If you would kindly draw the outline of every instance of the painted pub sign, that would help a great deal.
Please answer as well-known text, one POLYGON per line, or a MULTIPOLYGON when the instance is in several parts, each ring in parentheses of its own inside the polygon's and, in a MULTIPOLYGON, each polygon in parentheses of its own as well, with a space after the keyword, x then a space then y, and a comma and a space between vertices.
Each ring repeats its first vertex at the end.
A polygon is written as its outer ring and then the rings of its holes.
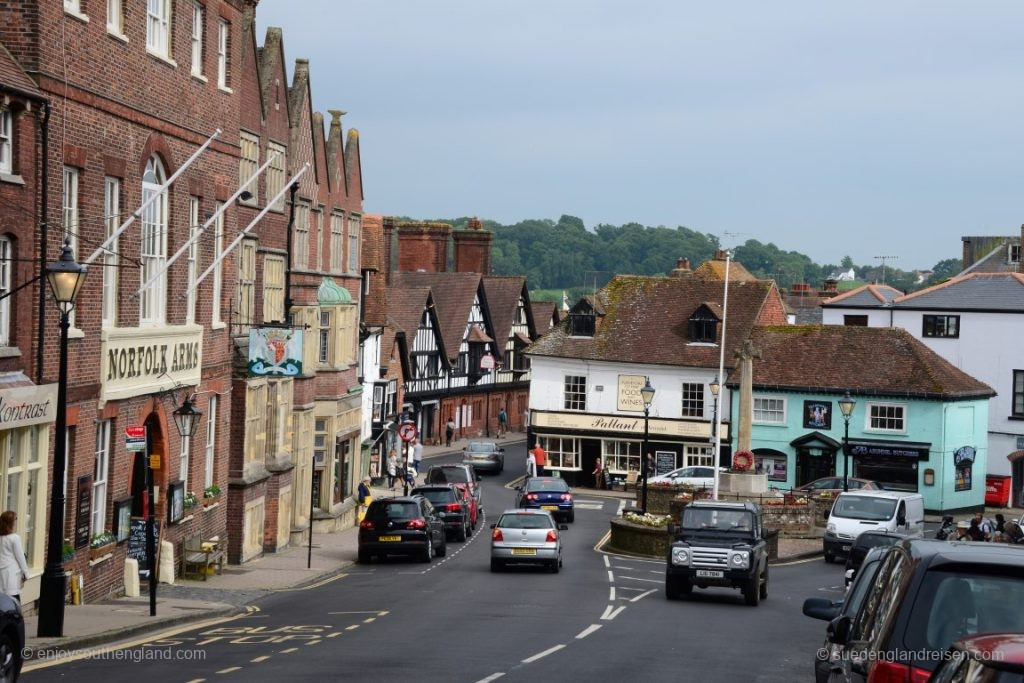
POLYGON ((249 340, 248 371, 251 376, 295 377, 302 374, 302 351, 303 347, 302 330, 276 327, 261 327, 250 329, 249 340))

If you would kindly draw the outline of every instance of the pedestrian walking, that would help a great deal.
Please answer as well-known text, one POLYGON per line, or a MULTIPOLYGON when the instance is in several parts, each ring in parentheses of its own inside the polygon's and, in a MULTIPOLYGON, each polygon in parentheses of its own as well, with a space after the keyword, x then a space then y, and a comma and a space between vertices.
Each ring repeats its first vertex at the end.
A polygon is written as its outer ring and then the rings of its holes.
POLYGON ((369 505, 372 500, 371 489, 370 491, 371 478, 367 475, 360 483, 357 489, 357 501, 359 505, 358 520, 360 523, 364 519, 369 505))
POLYGON ((415 470, 415 474, 419 476, 423 454, 423 445, 419 439, 413 439, 413 465, 415 470))
POLYGON ((533 450, 527 452, 526 465, 526 477, 528 478, 537 476, 537 468, 535 456, 533 450))
POLYGON ((503 437, 508 431, 508 415, 504 407, 500 407, 498 414, 498 428, 499 426, 498 434, 499 438, 503 437))
POLYGON ((396 452, 392 449, 388 455, 387 462, 388 488, 394 491, 395 481, 398 471, 398 460, 396 452))
POLYGON ((446 447, 450 447, 456 429, 456 425, 452 417, 449 417, 445 427, 446 439, 446 447))
POLYGON ((593 472, 595 484, 595 488, 599 490, 603 488, 603 465, 602 460, 599 456, 596 460, 593 472))
POLYGON ((547 461, 547 454, 538 441, 535 446, 532 452, 536 465, 536 476, 544 476, 546 471, 547 461))
POLYGON ((20 596, 22 588, 27 578, 28 570, 23 545, 19 535, 15 532, 17 520, 17 512, 9 510, 0 514, 0 591, 20 602, 20 596))

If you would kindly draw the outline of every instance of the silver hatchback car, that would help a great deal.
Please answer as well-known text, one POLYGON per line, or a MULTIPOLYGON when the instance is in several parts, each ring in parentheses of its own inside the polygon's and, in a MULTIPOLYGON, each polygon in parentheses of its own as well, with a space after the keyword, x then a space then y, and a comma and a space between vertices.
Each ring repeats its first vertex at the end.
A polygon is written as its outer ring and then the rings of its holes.
POLYGON ((498 572, 511 563, 537 564, 545 566, 556 574, 562 565, 561 541, 559 533, 568 529, 567 524, 557 524, 549 511, 542 510, 520 509, 510 509, 502 513, 497 523, 492 525, 491 558, 491 572, 498 572))

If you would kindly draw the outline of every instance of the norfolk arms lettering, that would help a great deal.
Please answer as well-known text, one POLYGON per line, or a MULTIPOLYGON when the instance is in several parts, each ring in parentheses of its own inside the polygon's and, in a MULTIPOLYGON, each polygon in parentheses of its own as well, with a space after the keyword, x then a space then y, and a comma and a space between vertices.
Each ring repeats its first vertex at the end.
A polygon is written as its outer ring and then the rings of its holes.
POLYGON ((180 342, 175 344, 152 344, 133 347, 108 349, 107 366, 108 366, 107 381, 134 378, 150 375, 159 376, 172 372, 177 372, 195 369, 199 362, 199 342, 180 342))

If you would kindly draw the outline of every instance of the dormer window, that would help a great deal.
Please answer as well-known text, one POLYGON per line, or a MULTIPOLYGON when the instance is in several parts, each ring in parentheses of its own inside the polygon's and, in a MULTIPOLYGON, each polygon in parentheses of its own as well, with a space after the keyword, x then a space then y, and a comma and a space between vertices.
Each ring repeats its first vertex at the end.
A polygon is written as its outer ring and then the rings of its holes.
POLYGON ((595 316, 591 313, 574 313, 569 316, 570 336, 580 336, 593 337, 596 329, 595 316))
POLYGON ((706 305, 702 305, 693 313, 689 319, 689 333, 690 341, 694 343, 715 343, 717 336, 717 329, 721 319, 706 305))

